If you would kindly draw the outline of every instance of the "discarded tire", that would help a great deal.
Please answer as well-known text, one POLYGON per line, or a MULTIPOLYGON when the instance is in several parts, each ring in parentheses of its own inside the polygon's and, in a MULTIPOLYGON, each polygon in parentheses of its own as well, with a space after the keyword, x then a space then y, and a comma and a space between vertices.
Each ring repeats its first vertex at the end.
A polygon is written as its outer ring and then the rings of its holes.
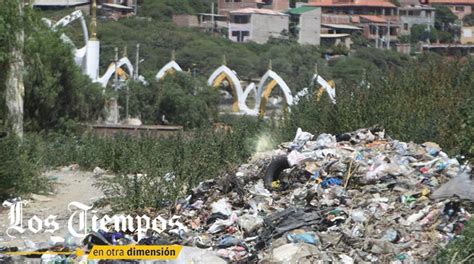
POLYGON ((288 160, 286 155, 282 155, 274 158, 267 168, 264 178, 264 184, 267 189, 272 189, 272 182, 280 179, 280 175, 282 171, 290 167, 288 160))

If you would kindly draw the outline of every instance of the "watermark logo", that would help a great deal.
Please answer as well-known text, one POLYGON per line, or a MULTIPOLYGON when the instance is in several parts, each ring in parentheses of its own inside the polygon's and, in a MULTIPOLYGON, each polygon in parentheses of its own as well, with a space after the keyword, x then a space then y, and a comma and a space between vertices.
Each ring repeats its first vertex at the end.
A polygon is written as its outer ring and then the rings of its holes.
MULTIPOLYGON (((82 238, 86 236, 90 230, 97 232, 98 230, 137 233, 138 240, 144 239, 146 232, 151 229, 159 234, 168 229, 174 229, 178 231, 187 231, 187 229, 183 224, 179 222, 179 216, 175 216, 168 220, 160 216, 153 218, 146 215, 139 216, 121 215, 112 215, 114 216, 105 215, 101 217, 91 213, 93 207, 77 202, 70 202, 67 209, 71 212, 67 222, 67 229, 71 235, 78 238, 82 238), (112 224, 114 230, 109 230, 112 224)), ((15 238, 14 233, 22 234, 28 231, 34 233, 44 232, 53 234, 61 228, 57 221, 58 215, 51 215, 43 219, 35 215, 25 222, 23 214, 23 206, 28 202, 19 200, 14 202, 4 201, 3 207, 9 207, 9 211, 8 215, 9 223, 6 233, 10 238, 15 238)))

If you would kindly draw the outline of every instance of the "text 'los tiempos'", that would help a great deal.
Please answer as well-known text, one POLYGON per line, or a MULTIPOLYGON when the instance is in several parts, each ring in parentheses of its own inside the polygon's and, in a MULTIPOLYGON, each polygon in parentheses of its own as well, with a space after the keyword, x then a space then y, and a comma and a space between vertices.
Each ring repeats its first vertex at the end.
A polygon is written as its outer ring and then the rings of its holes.
MULTIPOLYGON (((113 225, 113 230, 120 232, 136 232, 139 240, 143 238, 147 230, 151 229, 159 233, 167 229, 186 230, 186 227, 178 221, 179 217, 177 216, 167 220, 160 216, 153 218, 145 215, 133 217, 129 215, 115 215, 111 217, 107 215, 100 217, 90 212, 93 207, 77 202, 70 202, 68 208, 71 214, 67 222, 67 228, 70 234, 75 237, 85 237, 89 231, 109 230, 109 226, 113 225)), ((15 238, 14 232, 21 234, 27 232, 38 233, 43 232, 52 234, 61 228, 57 220, 57 215, 51 215, 43 219, 35 215, 25 222, 23 216, 23 207, 26 201, 19 201, 14 203, 6 202, 2 203, 4 207, 9 207, 9 211, 8 215, 9 223, 6 233, 10 238, 15 238)))

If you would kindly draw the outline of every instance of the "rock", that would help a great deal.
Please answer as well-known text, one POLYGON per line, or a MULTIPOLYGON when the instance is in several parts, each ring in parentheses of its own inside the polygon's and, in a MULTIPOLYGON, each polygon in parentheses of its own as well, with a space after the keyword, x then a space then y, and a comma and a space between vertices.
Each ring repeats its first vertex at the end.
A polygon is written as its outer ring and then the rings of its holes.
POLYGON ((95 167, 93 171, 94 176, 101 176, 105 174, 106 172, 105 170, 100 168, 101 167, 95 167))
POLYGON ((47 202, 52 201, 52 199, 48 197, 43 195, 33 194, 31 195, 31 199, 36 201, 43 202, 47 202))

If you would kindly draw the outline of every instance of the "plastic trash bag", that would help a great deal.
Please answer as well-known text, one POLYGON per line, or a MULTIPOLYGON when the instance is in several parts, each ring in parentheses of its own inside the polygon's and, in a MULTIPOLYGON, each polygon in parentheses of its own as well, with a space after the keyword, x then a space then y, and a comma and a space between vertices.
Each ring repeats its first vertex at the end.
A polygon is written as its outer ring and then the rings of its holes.
POLYGON ((311 139, 315 136, 308 132, 303 132, 301 128, 298 128, 296 134, 296 135, 293 141, 289 146, 290 149, 299 150, 300 150, 303 148, 307 141, 311 140, 311 139))

